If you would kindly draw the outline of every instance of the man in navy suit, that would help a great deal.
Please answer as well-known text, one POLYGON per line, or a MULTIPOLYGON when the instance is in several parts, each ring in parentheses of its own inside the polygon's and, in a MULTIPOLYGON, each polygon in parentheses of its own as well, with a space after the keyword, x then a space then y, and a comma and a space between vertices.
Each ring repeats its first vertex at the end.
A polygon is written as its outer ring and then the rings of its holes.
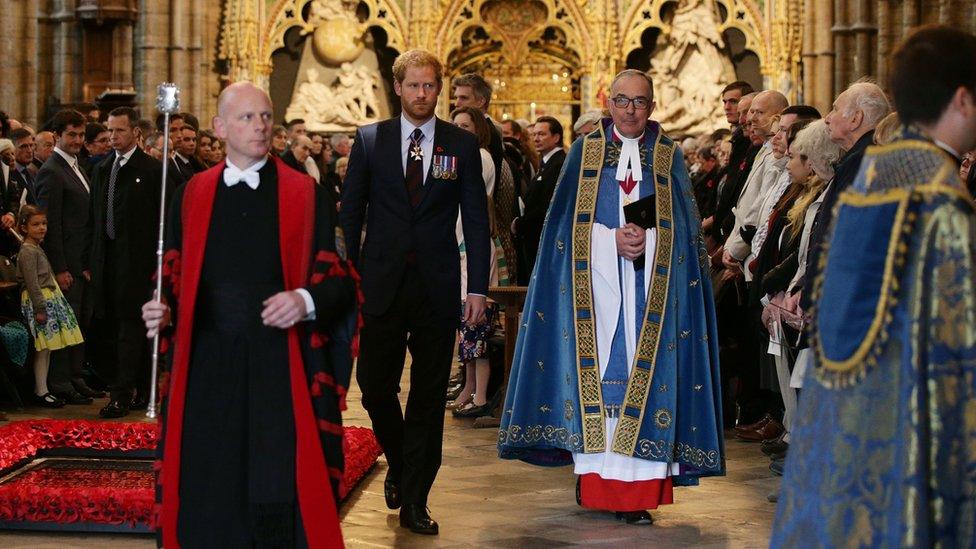
POLYGON ((436 535, 439 527, 426 510, 427 497, 440 466, 445 402, 460 307, 460 261, 455 231, 459 207, 467 253, 467 288, 463 321, 472 326, 483 322, 490 267, 488 212, 478 144, 473 135, 433 116, 442 81, 442 64, 427 51, 411 50, 398 57, 393 66, 395 92, 401 99, 402 115, 361 128, 357 133, 343 189, 340 218, 349 257, 357 264, 362 276, 364 326, 357 375, 365 406, 390 465, 384 486, 388 508, 400 508, 400 525, 416 533, 436 535), (398 393, 407 348, 412 357, 409 395, 405 412, 401 410, 398 393), (368 213, 368 225, 361 253, 360 233, 368 213))
MULTIPOLYGON (((85 138, 85 117, 75 110, 62 110, 54 116, 49 125, 55 136, 56 144, 54 151, 38 172, 35 187, 38 205, 47 210, 48 232, 43 244, 58 284, 72 308, 83 332, 87 332, 88 322, 92 313, 88 259, 90 248, 90 183, 79 162, 78 156, 85 138)), ((90 404, 95 393, 85 385, 82 374, 85 351, 84 344, 70 347, 52 356, 49 383, 52 392, 70 404, 90 404)))

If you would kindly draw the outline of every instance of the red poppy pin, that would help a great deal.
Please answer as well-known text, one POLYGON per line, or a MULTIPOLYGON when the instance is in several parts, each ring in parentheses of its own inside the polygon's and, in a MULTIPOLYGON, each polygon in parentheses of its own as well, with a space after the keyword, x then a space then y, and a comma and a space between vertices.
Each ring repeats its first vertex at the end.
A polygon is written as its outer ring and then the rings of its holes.
POLYGON ((441 146, 436 146, 435 148, 435 152, 439 153, 443 153, 444 151, 443 147, 441 146))

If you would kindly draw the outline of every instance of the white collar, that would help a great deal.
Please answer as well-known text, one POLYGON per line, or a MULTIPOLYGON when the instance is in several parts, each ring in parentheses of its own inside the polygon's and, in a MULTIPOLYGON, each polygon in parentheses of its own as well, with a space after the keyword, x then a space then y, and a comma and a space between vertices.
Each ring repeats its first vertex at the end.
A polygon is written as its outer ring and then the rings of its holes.
POLYGON ((118 151, 115 151, 117 157, 121 157, 120 165, 124 165, 130 160, 136 149, 137 145, 134 144, 128 152, 119 154, 118 151))
POLYGON ((185 156, 178 152, 174 151, 174 155, 184 163, 190 163, 189 159, 185 156))
POLYGON ((557 146, 545 154, 542 158, 541 163, 544 164, 548 162, 556 152, 562 150, 560 149, 562 148, 557 146))
POLYGON ((58 146, 54 146, 54 151, 64 158, 68 163, 69 165, 73 167, 77 166, 77 157, 66 152, 58 146))
POLYGON ((415 128, 419 128, 424 136, 424 140, 427 141, 433 137, 436 123, 436 116, 433 116, 419 126, 416 126, 401 113, 401 142, 409 139, 415 128))
POLYGON ((619 181, 626 181, 628 169, 632 179, 637 182, 642 181, 643 177, 640 155, 640 141, 643 137, 644 133, 635 138, 630 138, 623 136, 613 126, 613 135, 620 140, 622 144, 619 162, 618 162, 615 179, 619 181))
POLYGON ((962 155, 955 150, 955 149, 944 142, 937 139, 933 139, 934 144, 941 148, 958 160, 962 160, 962 155))

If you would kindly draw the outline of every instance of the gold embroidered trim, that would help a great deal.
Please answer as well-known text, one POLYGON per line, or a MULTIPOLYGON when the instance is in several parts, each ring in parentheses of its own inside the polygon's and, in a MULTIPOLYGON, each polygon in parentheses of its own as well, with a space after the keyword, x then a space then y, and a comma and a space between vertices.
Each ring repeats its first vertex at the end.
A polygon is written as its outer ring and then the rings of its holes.
POLYGON ((646 308, 629 381, 624 400, 624 409, 630 408, 640 410, 639 416, 622 414, 616 428, 612 445, 613 452, 628 456, 634 455, 641 426, 644 420, 646 405, 660 340, 660 335, 665 319, 673 243, 673 221, 671 169, 675 148, 670 140, 662 141, 662 133, 659 132, 654 145, 653 167, 657 213, 657 241, 654 261, 649 267, 652 277, 646 304, 646 308), (647 370, 638 366, 641 361, 649 364, 647 370), (657 322, 648 321, 651 314, 657 316, 657 322))
POLYGON ((591 234, 601 170, 604 161, 605 145, 604 131, 601 124, 598 133, 594 132, 584 138, 580 173, 573 221, 574 225, 572 237, 572 255, 574 318, 576 326, 576 363, 579 381, 578 386, 582 424, 583 449, 585 453, 603 452, 606 447, 606 439, 601 380, 599 372, 593 304, 590 258, 591 252, 591 234))
MULTIPOLYGON (((855 207, 867 207, 894 203, 898 204, 888 243, 883 276, 873 319, 862 341, 850 356, 841 360, 831 360, 826 356, 821 338, 817 334, 815 346, 821 367, 817 373, 823 378, 836 374, 845 377, 852 373, 859 377, 857 370, 863 371, 869 354, 887 339, 885 327, 889 324, 891 316, 890 309, 899 285, 894 270, 903 261, 905 249, 904 238, 911 232, 912 220, 908 218, 907 212, 912 193, 907 188, 897 188, 885 192, 866 195, 848 191, 841 195, 838 208, 847 205, 855 207)), ((822 295, 823 273, 817 277, 817 296, 822 295)), ((827 253, 821 255, 825 263, 827 253)))

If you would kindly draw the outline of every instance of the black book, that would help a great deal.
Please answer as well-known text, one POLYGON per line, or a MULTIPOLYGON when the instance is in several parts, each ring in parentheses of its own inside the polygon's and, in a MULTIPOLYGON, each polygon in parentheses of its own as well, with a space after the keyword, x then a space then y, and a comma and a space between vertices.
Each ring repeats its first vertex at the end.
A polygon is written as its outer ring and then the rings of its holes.
MULTIPOLYGON (((646 230, 651 228, 655 228, 657 224, 656 207, 656 195, 652 194, 623 207, 625 219, 626 223, 632 223, 646 230)), ((642 255, 634 260, 634 266, 635 270, 643 270, 646 256, 642 255)))

